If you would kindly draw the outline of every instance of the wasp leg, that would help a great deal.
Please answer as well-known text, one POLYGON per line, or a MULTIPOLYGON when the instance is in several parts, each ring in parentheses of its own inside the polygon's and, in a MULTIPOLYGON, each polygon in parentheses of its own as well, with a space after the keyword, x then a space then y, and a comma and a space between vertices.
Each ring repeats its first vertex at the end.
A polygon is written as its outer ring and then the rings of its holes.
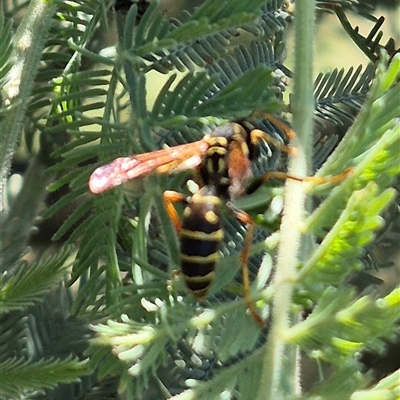
MULTIPOLYGON (((251 140, 255 145, 260 141, 258 140, 263 140, 267 143, 271 144, 280 150, 289 154, 295 154, 296 149, 287 145, 283 144, 279 141, 270 136, 269 134, 263 131, 258 129, 254 129, 251 133, 251 140)), ((258 115, 270 122, 273 125, 281 130, 286 136, 289 142, 290 142, 297 137, 293 129, 285 122, 268 113, 260 113, 258 112, 253 115, 258 115)))
POLYGON ((354 170, 351 166, 344 171, 337 175, 321 177, 317 176, 309 176, 302 178, 294 176, 284 172, 278 171, 270 171, 258 177, 252 182, 248 186, 245 190, 245 194, 251 194, 257 190, 262 184, 271 179, 284 180, 288 179, 293 180, 300 182, 308 182, 314 185, 333 184, 339 183, 343 181, 354 170))
MULTIPOLYGON (((187 203, 187 197, 182 194, 176 191, 166 190, 163 194, 163 200, 168 214, 175 228, 178 235, 180 235, 182 228, 182 223, 174 206, 174 203, 180 202, 181 203, 187 203)), ((181 271, 173 270, 172 273, 172 277, 174 278, 180 275, 181 271)))
POLYGON ((284 132, 289 140, 292 140, 296 138, 296 135, 293 129, 285 122, 276 117, 271 114, 265 113, 267 114, 263 114, 264 118, 266 119, 274 125, 284 132))
POLYGON ((296 134, 294 131, 287 123, 280 119, 269 113, 259 112, 255 112, 254 114, 255 116, 259 116, 267 120, 274 125, 284 132, 289 140, 290 141, 296 138, 296 134))
POLYGON ((183 203, 187 204, 187 197, 184 195, 178 192, 168 190, 163 193, 163 198, 166 209, 171 220, 179 236, 182 229, 182 223, 174 206, 174 203, 183 203))
POLYGON ((258 177, 252 182, 248 186, 245 190, 245 194, 251 194, 257 190, 262 184, 272 179, 283 180, 290 179, 302 182, 304 179, 290 175, 285 172, 277 171, 270 171, 258 177))
POLYGON ((261 140, 265 141, 266 143, 271 144, 279 150, 289 154, 295 154, 296 150, 296 149, 289 146, 283 144, 279 141, 275 139, 263 131, 258 129, 254 129, 250 134, 252 143, 256 144, 261 140))
POLYGON ((270 171, 262 175, 249 184, 245 190, 245 195, 251 194, 257 190, 262 184, 271 179, 284 180, 288 179, 293 180, 300 182, 309 182, 315 185, 319 185, 331 183, 333 184, 342 182, 353 170, 350 166, 349 168, 339 174, 331 176, 320 177, 314 176, 309 176, 302 178, 294 176, 284 172, 278 171, 270 171))
POLYGON ((248 267, 248 263, 249 253, 253 236, 254 231, 255 223, 251 216, 244 211, 237 208, 232 203, 228 202, 227 205, 232 211, 237 219, 244 224, 247 225, 247 230, 243 249, 240 257, 242 269, 243 291, 246 303, 252 316, 257 323, 262 327, 266 324, 265 323, 256 310, 251 297, 250 282, 250 276, 248 267))
MULTIPOLYGON (((320 185, 324 184, 331 183, 333 184, 342 182, 348 176, 352 173, 353 169, 354 168, 350 167, 338 174, 330 176, 314 176, 306 177, 302 180, 309 182, 315 185, 320 185)), ((293 179, 293 177, 289 176, 290 179, 293 179)))

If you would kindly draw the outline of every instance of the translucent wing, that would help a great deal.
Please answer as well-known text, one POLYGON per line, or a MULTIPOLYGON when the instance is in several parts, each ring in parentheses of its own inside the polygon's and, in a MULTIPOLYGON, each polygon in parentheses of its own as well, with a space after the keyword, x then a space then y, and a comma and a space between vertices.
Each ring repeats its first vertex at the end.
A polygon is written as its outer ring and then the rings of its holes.
POLYGON ((209 147, 208 142, 203 139, 196 142, 176 146, 166 149, 125 157, 118 158, 106 165, 101 166, 94 171, 90 177, 89 182, 89 189, 94 194, 98 194, 136 178, 145 176, 154 173, 170 173, 195 168, 201 163, 202 157, 209 147))

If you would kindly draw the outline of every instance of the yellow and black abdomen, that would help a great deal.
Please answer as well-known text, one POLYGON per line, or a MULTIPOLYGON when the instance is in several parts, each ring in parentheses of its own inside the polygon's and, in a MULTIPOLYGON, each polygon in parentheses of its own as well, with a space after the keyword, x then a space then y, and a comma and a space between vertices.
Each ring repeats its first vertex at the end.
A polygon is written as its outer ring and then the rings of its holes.
POLYGON ((197 193, 193 195, 184 211, 182 225, 182 229, 180 234, 181 246, 181 267, 186 285, 195 297, 200 299, 205 296, 213 279, 215 264, 219 257, 218 252, 219 245, 223 238, 223 231, 221 226, 220 209, 221 200, 215 195, 215 188, 206 186, 197 193))

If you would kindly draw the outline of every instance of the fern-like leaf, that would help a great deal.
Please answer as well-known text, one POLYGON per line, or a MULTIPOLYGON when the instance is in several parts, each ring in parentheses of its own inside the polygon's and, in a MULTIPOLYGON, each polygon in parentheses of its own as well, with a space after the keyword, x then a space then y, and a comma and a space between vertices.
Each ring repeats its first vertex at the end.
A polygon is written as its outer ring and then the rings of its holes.
POLYGON ((70 254, 70 250, 66 249, 57 255, 44 261, 38 260, 32 265, 24 264, 20 264, 16 269, 15 273, 10 274, 10 271, 2 276, 0 283, 0 313, 6 313, 12 310, 21 310, 41 300, 42 296, 54 287, 66 274, 68 266, 65 263, 70 254))
POLYGON ((21 392, 30 392, 43 391, 46 389, 53 388, 59 384, 64 383, 69 383, 78 381, 81 376, 88 373, 87 363, 78 361, 77 359, 68 358, 63 360, 52 360, 54 359, 40 360, 34 363, 27 361, 12 359, 0 364, 3 377, 7 377, 7 379, 2 379, 0 385, 0 394, 9 398, 18 397, 21 392))
MULTIPOLYGON (((168 29, 166 22, 157 14, 156 5, 150 6, 148 11, 139 26, 135 42, 137 48, 134 52, 149 62, 145 68, 145 72, 154 69, 164 74, 174 68, 180 71, 191 70, 194 66, 205 67, 213 64, 224 57, 227 53, 231 42, 237 34, 239 27, 257 35, 267 35, 272 36, 276 33, 282 31, 286 25, 285 19, 287 15, 282 11, 277 1, 271 2, 261 10, 257 9, 263 2, 254 1, 244 6, 230 2, 228 8, 224 2, 217 5, 211 2, 207 2, 192 14, 185 12, 181 19, 173 20, 172 29, 168 29), (202 17, 213 8, 213 19, 208 21, 202 17), (158 50, 154 47, 159 39, 158 50), (213 28, 214 24, 218 24, 218 29, 213 28)), ((128 37, 127 48, 131 48, 132 42, 128 37)), ((132 11, 131 21, 134 16, 134 11, 132 11)))
POLYGON ((333 122, 337 125, 346 124, 353 121, 354 117, 361 107, 364 102, 375 74, 375 66, 369 65, 362 74, 362 68, 360 65, 355 71, 352 67, 345 73, 344 69, 340 70, 334 70, 326 74, 319 74, 315 82, 315 87, 316 107, 315 112, 316 116, 333 122))
POLYGON ((357 45, 373 63, 379 60, 382 51, 388 54, 389 60, 393 58, 395 54, 400 53, 400 48, 396 49, 395 40, 391 37, 384 46, 380 42, 383 36, 383 33, 380 29, 384 22, 384 17, 380 17, 376 22, 368 34, 364 37, 359 31, 359 27, 357 26, 353 28, 350 23, 345 14, 341 9, 335 9, 336 13, 342 25, 357 45))
POLYGON ((12 62, 11 57, 13 47, 11 37, 12 39, 12 28, 11 19, 7 24, 5 22, 3 14, 0 18, 0 34, 2 38, 2 41, 0 45, 0 88, 2 89, 9 79, 7 76, 12 66, 12 62))

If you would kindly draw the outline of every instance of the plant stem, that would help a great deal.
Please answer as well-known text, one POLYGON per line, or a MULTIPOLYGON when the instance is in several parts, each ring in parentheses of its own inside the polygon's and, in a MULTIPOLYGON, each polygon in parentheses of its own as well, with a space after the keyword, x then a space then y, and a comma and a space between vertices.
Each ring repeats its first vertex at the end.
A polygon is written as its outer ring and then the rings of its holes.
POLYGON ((0 263, 5 266, 19 258, 25 247, 41 203, 45 195, 46 185, 50 182, 50 177, 46 177, 44 173, 45 167, 37 156, 32 161, 25 175, 22 187, 17 196, 13 201, 9 210, 7 210, 7 218, 1 223, 0 242, 0 252, 2 256, 0 263))
MULTIPOLYGON (((296 269, 300 258, 304 258, 307 252, 306 243, 302 243, 301 229, 306 203, 306 198, 303 186, 300 182, 286 180, 284 214, 281 227, 281 238, 278 254, 277 268, 274 283, 272 327, 267 342, 262 374, 263 378, 257 399, 285 399, 300 392, 296 349, 292 346, 288 346, 284 339, 285 332, 289 329, 294 320, 291 312, 292 296, 296 274, 296 269)), ((288 172, 292 175, 302 177, 309 175, 311 162, 312 140, 312 121, 314 105, 312 68, 315 2, 311 0, 298 0, 296 4, 295 17, 295 54, 294 93, 292 105, 293 115, 293 126, 297 136, 293 143, 295 154, 290 158, 288 172)))
POLYGON ((0 126, 1 137, 0 146, 0 198, 3 191, 10 167, 12 158, 16 145, 20 139, 23 120, 32 89, 42 51, 55 7, 53 1, 33 0, 30 4, 20 25, 13 39, 14 48, 10 59, 15 60, 13 66, 9 72, 9 82, 4 86, 3 95, 4 104, 9 107, 0 126))

